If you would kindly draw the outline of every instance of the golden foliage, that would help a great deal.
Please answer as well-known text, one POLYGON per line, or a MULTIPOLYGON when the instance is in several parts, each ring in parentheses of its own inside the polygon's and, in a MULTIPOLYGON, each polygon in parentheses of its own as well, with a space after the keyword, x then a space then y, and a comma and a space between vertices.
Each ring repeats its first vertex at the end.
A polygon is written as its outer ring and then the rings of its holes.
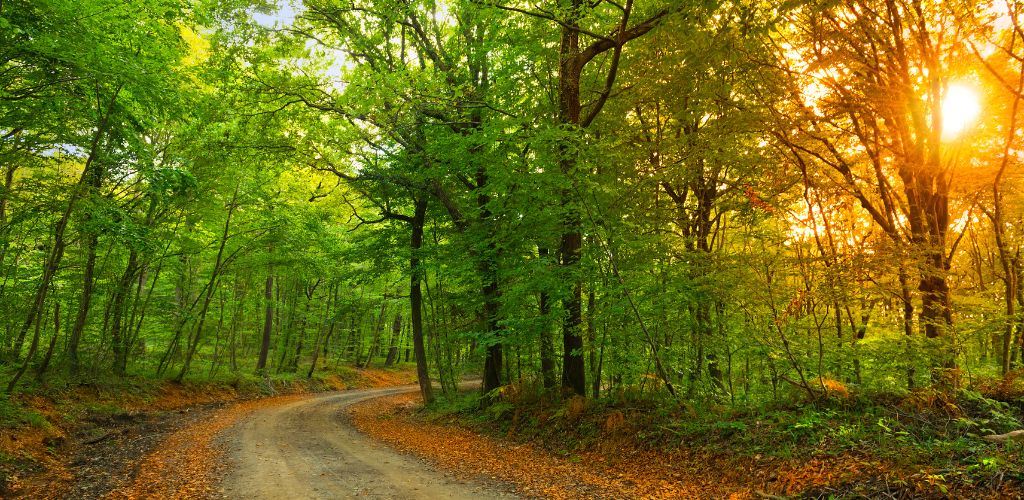
POLYGON ((605 420, 604 427, 605 431, 609 432, 613 432, 617 430, 622 427, 625 423, 625 418, 624 414, 620 411, 615 410, 608 414, 605 420))
POLYGON ((571 420, 579 420, 582 416, 586 408, 586 399, 580 396, 574 396, 568 400, 566 410, 566 417, 571 420))
POLYGON ((841 382, 827 377, 821 379, 821 383, 825 390, 828 396, 843 399, 849 399, 850 395, 849 391, 846 386, 841 382))

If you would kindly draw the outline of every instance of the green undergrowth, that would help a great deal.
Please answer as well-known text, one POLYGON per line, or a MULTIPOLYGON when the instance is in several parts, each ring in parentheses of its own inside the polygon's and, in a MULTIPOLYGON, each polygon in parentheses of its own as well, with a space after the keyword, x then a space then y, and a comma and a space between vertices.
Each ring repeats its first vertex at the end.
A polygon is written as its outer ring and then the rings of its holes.
POLYGON ((27 425, 44 428, 48 425, 46 418, 40 413, 32 409, 25 406, 22 402, 8 398, 2 398, 0 401, 0 429, 13 428, 27 425))
POLYGON ((1007 485, 1016 488, 1024 487, 1024 443, 993 444, 980 437, 1024 428, 1024 388, 981 384, 973 389, 951 390, 922 389, 903 394, 845 394, 841 397, 822 397, 815 401, 799 397, 757 406, 737 407, 713 403, 698 404, 677 399, 615 395, 598 399, 559 398, 525 385, 510 386, 491 396, 489 405, 481 405, 481 395, 466 393, 441 399, 425 411, 424 418, 468 426, 479 432, 543 446, 553 453, 571 457, 583 451, 607 450, 609 444, 670 453, 682 451, 695 452, 703 456, 723 456, 762 464, 801 463, 813 458, 840 462, 870 462, 898 477, 922 476, 937 483, 939 493, 954 488, 983 488, 990 492, 1007 485))
MULTIPOLYGON (((340 366, 335 369, 318 371, 309 379, 305 373, 284 373, 261 376, 248 372, 223 372, 210 376, 191 378, 179 383, 153 374, 130 375, 122 377, 108 376, 86 376, 73 378, 59 375, 20 386, 15 394, 0 396, 0 431, 9 431, 28 426, 46 430, 54 426, 63 427, 83 418, 119 414, 131 409, 138 410, 154 404, 161 409, 285 394, 357 388, 364 386, 362 370, 347 366, 340 366)), ((410 370, 405 365, 389 369, 395 371, 410 370)))

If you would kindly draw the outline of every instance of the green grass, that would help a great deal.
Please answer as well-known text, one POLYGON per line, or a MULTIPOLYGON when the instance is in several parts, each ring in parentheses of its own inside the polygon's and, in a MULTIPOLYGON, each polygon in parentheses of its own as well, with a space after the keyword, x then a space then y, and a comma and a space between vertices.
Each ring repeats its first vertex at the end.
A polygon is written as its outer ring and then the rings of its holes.
POLYGON ((26 407, 19 402, 8 397, 0 398, 0 429, 13 428, 29 425, 43 429, 47 429, 50 424, 43 415, 31 409, 26 407))

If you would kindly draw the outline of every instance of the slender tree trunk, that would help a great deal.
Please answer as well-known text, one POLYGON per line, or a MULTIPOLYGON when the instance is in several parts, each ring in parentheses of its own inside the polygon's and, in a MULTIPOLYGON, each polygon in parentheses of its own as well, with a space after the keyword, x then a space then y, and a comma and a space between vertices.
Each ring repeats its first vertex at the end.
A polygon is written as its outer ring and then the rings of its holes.
POLYGON ((427 209, 427 203, 426 198, 415 200, 414 216, 412 217, 410 246, 411 250, 410 265, 410 319, 413 332, 414 354, 417 370, 417 377, 423 399, 426 404, 433 402, 434 398, 428 368, 424 338, 422 315, 422 298, 421 283, 423 272, 421 265, 419 252, 422 246, 423 232, 427 209))
MULTIPOLYGON (((562 332, 563 340, 562 388, 582 396, 586 394, 585 372, 581 326, 582 290, 580 279, 576 274, 582 248, 581 219, 572 188, 566 188, 560 193, 562 213, 559 258, 563 273, 562 279, 569 283, 570 290, 563 300, 564 315, 562 332)), ((580 58, 579 21, 583 8, 583 0, 571 0, 570 14, 561 31, 559 55, 558 94, 558 121, 575 133, 581 124, 580 83, 584 63, 580 58)), ((576 184, 577 162, 574 144, 562 144, 560 148, 560 171, 575 188, 576 184)))
POLYGON ((7 207, 12 191, 15 171, 19 167, 14 164, 9 164, 5 172, 3 188, 0 192, 0 267, 2 267, 6 257, 9 246, 8 239, 11 229, 8 224, 7 207))
POLYGON ((28 352, 20 367, 9 382, 6 388, 6 392, 9 396, 12 393, 18 382, 27 370, 29 365, 34 357, 38 348, 42 321, 40 320, 35 323, 35 328, 28 352))
POLYGON ((224 321, 225 309, 226 301, 224 296, 224 292, 223 288, 220 292, 219 308, 217 325, 215 329, 215 339, 213 356, 211 362, 208 376, 212 377, 216 373, 222 353, 221 344, 224 321))
POLYGON ((306 336, 308 323, 308 318, 313 296, 317 287, 318 287, 322 280, 318 279, 315 284, 305 290, 306 300, 298 331, 297 347, 293 358, 289 368, 291 372, 297 371, 306 336))
POLYGON ((60 328, 60 303, 58 300, 54 305, 53 328, 48 348, 36 372, 36 376, 37 380, 40 380, 50 365, 57 341, 59 336, 60 328))
POLYGON ((111 342, 114 355, 113 366, 115 374, 123 375, 127 364, 127 352, 129 348, 127 337, 122 330, 125 313, 125 300, 131 288, 138 270, 138 254, 133 248, 130 253, 126 268, 120 279, 112 300, 111 342))
POLYGON ((244 287, 241 293, 235 298, 236 302, 236 306, 232 317, 229 338, 229 362, 230 370, 234 373, 238 371, 237 355, 238 345, 238 332, 241 321, 245 311, 245 300, 250 282, 248 277, 243 281, 244 287))
POLYGON ((224 262, 224 251, 229 237, 232 218, 236 208, 239 189, 239 185, 236 185, 232 198, 229 203, 228 210, 213 270, 206 287, 202 307, 199 313, 194 335, 190 339, 182 368, 174 381, 181 382, 188 373, 191 363, 200 342, 206 317, 214 292, 217 287, 224 262))
POLYGON ((600 378, 598 368, 598 357, 596 333, 594 322, 595 308, 596 303, 594 290, 591 286, 587 293, 587 314, 586 323, 588 363, 589 364, 591 385, 591 393, 593 398, 598 398, 600 390, 600 378))
POLYGON ((385 366, 390 366, 394 364, 398 361, 398 342, 401 335, 402 327, 402 317, 400 312, 395 317, 392 327, 392 335, 389 344, 388 352, 385 363, 385 366))
MULTIPOLYGON (((113 362, 114 374, 123 375, 126 369, 130 335, 126 335, 123 328, 125 316, 127 312, 125 303, 131 291, 132 286, 139 272, 139 257, 138 250, 133 247, 130 251, 127 264, 111 299, 112 319, 110 332, 114 358, 113 362)), ((157 198, 153 197, 150 201, 144 223, 145 227, 149 227, 153 224, 158 204, 157 198)))
POLYGON ((365 368, 370 366, 379 349, 380 339, 384 325, 384 321, 387 305, 387 300, 382 300, 381 307, 379 314, 374 322, 371 343, 365 359, 362 363, 357 362, 357 366, 365 368))
POLYGON ((69 366, 73 375, 80 371, 79 347, 86 324, 91 305, 95 280, 94 278, 98 238, 96 234, 88 234, 86 238, 86 261, 83 274, 83 285, 80 297, 78 309, 69 338, 68 355, 69 366))
POLYGON ((358 326, 356 318, 354 314, 350 321, 350 326, 348 330, 348 333, 344 350, 343 349, 345 360, 351 360, 355 355, 357 340, 357 336, 358 326))
POLYGON ((265 283, 265 291, 264 295, 265 309, 264 323, 258 360, 256 370, 257 374, 265 374, 270 345, 273 326, 274 315, 273 310, 273 289, 274 283, 273 274, 268 274, 265 283))
MULTIPOLYGON (((541 291, 539 294, 539 312, 541 317, 540 340, 540 356, 543 385, 546 390, 550 390, 556 387, 557 383, 555 369, 556 371, 554 345, 550 328, 550 299, 547 292, 541 291)), ((538 247, 538 257, 542 261, 546 261, 549 253, 548 249, 544 247, 538 247)))
MULTIPOLYGON (((120 90, 120 85, 113 93, 106 109, 102 114, 91 141, 90 151, 77 184, 72 191, 64 211, 54 228, 51 248, 43 269, 42 276, 19 333, 18 337, 23 339, 38 317, 45 301, 53 278, 62 260, 66 246, 65 235, 68 223, 79 201, 85 194, 90 183, 95 184, 97 176, 102 182, 102 176, 94 171, 101 166, 96 162, 100 152, 100 145, 105 134, 120 90)), ((73 373, 78 369, 78 339, 71 337, 68 344, 68 354, 73 373)))
POLYGON ((324 356, 326 356, 326 346, 335 327, 335 323, 332 319, 332 305, 336 307, 338 286, 336 283, 328 292, 328 302, 322 319, 321 324, 318 328, 318 333, 315 346, 312 352, 313 355, 308 373, 307 374, 307 379, 312 378, 316 368, 321 349, 321 342, 324 348, 324 356), (326 334, 322 336, 325 326, 327 330, 326 334))
POLYGON ((901 298, 903 309, 903 324, 905 339, 907 344, 908 364, 906 375, 908 389, 912 389, 916 386, 915 379, 916 370, 915 367, 915 360, 916 354, 913 345, 913 323, 914 309, 908 275, 905 268, 905 264, 901 263, 899 269, 899 281, 901 289, 901 298))

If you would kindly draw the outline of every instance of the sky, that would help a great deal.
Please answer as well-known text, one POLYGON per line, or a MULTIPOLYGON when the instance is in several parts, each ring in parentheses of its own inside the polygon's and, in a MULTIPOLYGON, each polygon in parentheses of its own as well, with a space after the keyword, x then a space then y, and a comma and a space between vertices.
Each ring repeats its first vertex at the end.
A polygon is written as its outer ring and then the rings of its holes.
MULTIPOLYGON (((287 0, 277 0, 278 11, 270 14, 265 14, 257 12, 253 12, 252 18, 262 26, 268 28, 281 27, 290 25, 294 21, 296 14, 296 8, 292 3, 294 2, 287 0)), ((298 0, 294 3, 300 3, 298 0)))

